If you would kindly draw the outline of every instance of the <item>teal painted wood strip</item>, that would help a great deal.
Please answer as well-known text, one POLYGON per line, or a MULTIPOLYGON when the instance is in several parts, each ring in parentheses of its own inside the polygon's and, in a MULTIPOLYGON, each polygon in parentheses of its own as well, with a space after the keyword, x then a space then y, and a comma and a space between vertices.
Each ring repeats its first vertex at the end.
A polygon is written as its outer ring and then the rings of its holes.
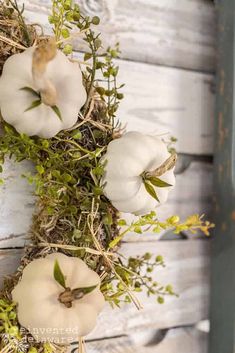
POLYGON ((212 263, 211 312, 211 327, 209 353, 235 353, 235 1, 218 0, 216 5, 217 9, 218 25, 218 47, 217 70, 217 87, 215 137, 215 170, 214 174, 215 186, 215 220, 216 224, 215 237, 213 240, 212 263))

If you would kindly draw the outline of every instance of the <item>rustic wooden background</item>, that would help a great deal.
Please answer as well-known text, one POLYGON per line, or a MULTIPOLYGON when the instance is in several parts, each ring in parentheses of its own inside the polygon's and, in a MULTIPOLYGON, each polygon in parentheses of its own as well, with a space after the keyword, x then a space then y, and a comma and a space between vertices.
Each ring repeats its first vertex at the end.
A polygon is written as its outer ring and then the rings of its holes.
MULTIPOLYGON (((123 123, 128 123, 127 129, 153 133, 168 133, 178 138, 177 149, 180 155, 177 167, 177 182, 175 190, 171 193, 168 203, 158 210, 160 218, 176 213, 183 217, 195 212, 210 215, 212 194, 212 168, 214 97, 215 43, 215 12, 213 2, 208 0, 180 0, 165 0, 80 0, 79 3, 88 15, 100 15, 102 22, 100 28, 107 44, 121 43, 122 57, 119 61, 120 71, 120 82, 125 82, 125 99, 121 105, 118 117, 123 123)), ((161 234, 157 236, 152 234, 140 235, 130 234, 121 248, 124 255, 136 255, 148 251, 164 255, 167 267, 155 272, 156 279, 166 284, 171 283, 180 295, 179 299, 168 297, 164 306, 142 296, 141 300, 144 305, 144 310, 138 311, 130 305, 114 312, 109 306, 101 315, 96 329, 88 338, 88 352, 93 353, 170 353, 207 353, 207 328, 209 291, 210 241, 200 237, 193 237, 187 234, 183 238, 161 234)), ((29 226, 34 206, 32 190, 20 175, 33 167, 24 162, 19 165, 8 162, 5 166, 4 173, 5 183, 0 190, 0 282, 6 274, 13 272, 16 268, 26 240, 25 235, 29 226)), ((29 21, 42 24, 47 34, 50 30, 47 21, 51 0, 25 0, 26 16, 29 21)), ((77 50, 84 50, 79 41, 76 45, 77 50)))

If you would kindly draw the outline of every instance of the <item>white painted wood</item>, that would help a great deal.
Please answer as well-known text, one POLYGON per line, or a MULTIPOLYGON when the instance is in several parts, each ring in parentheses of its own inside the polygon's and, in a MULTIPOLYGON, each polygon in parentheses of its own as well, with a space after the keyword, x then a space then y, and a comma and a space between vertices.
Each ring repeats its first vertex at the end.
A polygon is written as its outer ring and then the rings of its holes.
POLYGON ((127 129, 140 131, 153 134, 161 134, 168 133, 168 136, 175 136, 178 140, 176 147, 177 151, 182 153, 197 154, 213 154, 213 122, 214 110, 213 77, 209 75, 171 68, 167 68, 145 64, 135 63, 124 61, 120 61, 119 65, 120 67, 119 82, 124 82, 125 86, 123 90, 125 97, 120 106, 117 117, 123 124, 127 123, 127 129))
MULTIPOLYGON (((34 200, 32 186, 28 185, 27 181, 21 177, 22 173, 26 173, 33 170, 31 164, 24 162, 20 164, 8 161, 4 167, 3 177, 6 183, 0 187, 0 248, 23 246, 25 243, 26 234, 31 224, 31 217, 34 210, 34 200)), ((173 214, 177 214, 183 219, 192 214, 196 213, 209 215, 211 207, 212 179, 212 166, 208 163, 196 162, 192 162, 190 166, 181 174, 177 175, 176 180, 176 187, 170 194, 167 203, 156 209, 160 219, 165 219, 173 214)), ((158 235, 149 233, 143 235, 129 234, 124 241, 137 241, 156 240, 164 233, 158 235)), ((127 216, 129 222, 134 218, 127 216)))
MULTIPOLYGON (((116 64, 120 67, 118 78, 118 83, 125 83, 125 87, 122 90, 125 96, 121 102, 120 107, 117 113, 117 119, 129 130, 134 130, 146 133, 155 134, 159 134, 162 138, 167 140, 171 136, 175 136, 178 140, 175 146, 178 152, 199 155, 211 155, 213 152, 213 138, 214 96, 214 79, 213 75, 194 72, 184 70, 122 60, 118 60, 116 64)), ((74 57, 80 59, 82 58, 80 53, 74 53, 74 57)))
MULTIPOLYGON (((209 277, 209 264, 210 242, 203 240, 188 240, 184 241, 172 241, 123 244, 120 251, 124 257, 135 256, 140 255, 148 251, 152 253, 156 256, 160 254, 164 257, 166 264, 165 268, 157 268, 152 275, 156 281, 166 285, 170 283, 174 286, 175 291, 180 295, 179 298, 171 297, 166 298, 166 303, 163 305, 157 304, 155 298, 147 298, 145 294, 141 293, 138 297, 144 308, 138 312, 133 304, 124 306, 120 309, 113 309, 107 304, 105 309, 100 316, 96 328, 88 338, 95 339, 105 337, 110 337, 135 333, 139 330, 152 329, 161 329, 185 325, 190 325, 208 318, 209 277)), ((0 250, 0 278, 7 274, 12 273, 17 266, 20 251, 12 250, 10 251, 0 250)))
POLYGON ((4 165, 4 171, 1 176, 4 180, 4 184, 0 186, 0 247, 3 248, 24 246, 26 239, 26 234, 29 229, 34 208, 34 204, 33 187, 29 185, 26 179, 21 176, 32 170, 31 163, 25 162, 17 163, 13 161, 7 161, 4 165))
MULTIPOLYGON (((213 2, 206 0, 195 0, 191 1, 185 0, 180 0, 180 6, 178 0, 117 0, 76 0, 81 6, 84 12, 90 16, 97 15, 101 17, 101 24, 99 27, 103 37, 105 46, 112 45, 119 41, 121 43, 122 57, 127 59, 169 66, 188 68, 194 70, 213 71, 215 64, 215 14, 213 2)), ((32 22, 40 22, 46 29, 46 33, 50 32, 50 27, 47 20, 47 17, 50 11, 51 0, 20 0, 26 7, 26 17, 32 22)), ((76 48, 86 50, 81 42, 78 42, 76 48)))
MULTIPOLYGON (((155 344, 154 341, 147 344, 143 345, 136 343, 132 336, 128 337, 123 336, 123 337, 108 339, 104 339, 100 341, 88 342, 86 343, 87 351, 90 353, 159 353, 187 353, 191 352, 196 353, 207 353, 207 343, 208 335, 200 332, 193 328, 189 327, 190 328, 183 328, 169 329, 166 333, 162 335, 162 339, 159 343, 155 344)), ((77 352, 77 344, 75 344, 70 348, 73 353, 77 352)), ((141 332, 137 332, 136 335, 142 334, 141 332)), ((156 332, 156 337, 158 334, 156 332)))

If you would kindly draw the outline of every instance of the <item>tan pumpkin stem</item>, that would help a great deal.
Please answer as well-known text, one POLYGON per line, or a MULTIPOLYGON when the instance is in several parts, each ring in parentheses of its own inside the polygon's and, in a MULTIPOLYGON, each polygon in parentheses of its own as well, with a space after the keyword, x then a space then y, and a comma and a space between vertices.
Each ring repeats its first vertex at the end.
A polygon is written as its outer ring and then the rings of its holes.
POLYGON ((148 179, 148 178, 155 177, 159 177, 166 173, 168 171, 172 169, 176 164, 177 158, 177 154, 175 153, 173 153, 169 158, 158 167, 155 170, 147 172, 144 173, 144 177, 148 179))
POLYGON ((41 99, 43 103, 49 106, 55 106, 57 102, 57 92, 55 87, 49 79, 47 79, 45 74, 48 63, 55 58, 57 52, 55 39, 51 38, 48 42, 44 42, 38 45, 38 46, 34 51, 32 61, 32 73, 35 84, 41 95, 41 99))
POLYGON ((72 306, 73 301, 76 300, 82 299, 84 297, 84 293, 78 288, 71 290, 70 288, 66 288, 65 291, 60 294, 58 299, 60 303, 64 304, 67 308, 71 308, 72 306))

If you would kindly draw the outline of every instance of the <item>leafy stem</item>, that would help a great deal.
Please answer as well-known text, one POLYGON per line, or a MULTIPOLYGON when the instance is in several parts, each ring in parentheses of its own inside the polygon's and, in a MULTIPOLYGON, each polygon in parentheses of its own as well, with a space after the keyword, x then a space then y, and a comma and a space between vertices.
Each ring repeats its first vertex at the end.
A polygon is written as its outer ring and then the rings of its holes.
POLYGON ((19 22, 21 25, 24 35, 26 43, 28 47, 31 45, 31 38, 29 33, 28 28, 24 20, 23 16, 24 8, 24 3, 23 5, 21 10, 20 10, 18 5, 17 0, 9 0, 9 2, 13 8, 17 13, 18 14, 19 22))

